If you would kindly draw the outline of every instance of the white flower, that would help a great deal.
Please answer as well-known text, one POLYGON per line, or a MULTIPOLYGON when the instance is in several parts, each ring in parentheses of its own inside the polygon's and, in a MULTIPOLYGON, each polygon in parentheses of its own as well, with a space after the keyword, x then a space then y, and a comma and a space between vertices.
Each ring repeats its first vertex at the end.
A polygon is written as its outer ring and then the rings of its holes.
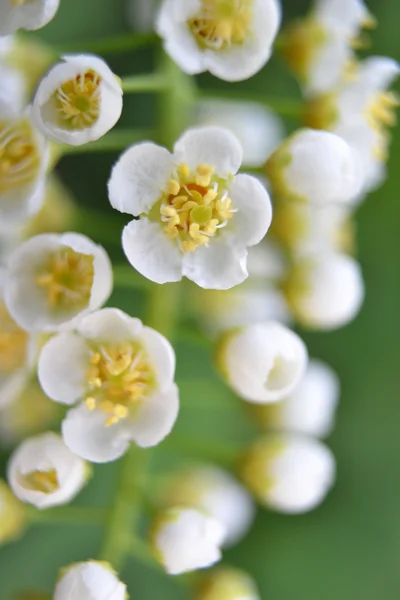
POLYGON ((0 36, 4 36, 15 32, 20 28, 28 30, 36 30, 42 28, 54 18, 59 6, 60 0, 6 0, 1 2, 0 7, 0 36))
MULTIPOLYGON (((5 103, 0 102, 0 221, 10 227, 15 223, 38 212, 44 200, 45 180, 45 174, 48 158, 48 145, 44 136, 35 126, 32 120, 30 110, 26 110, 23 114, 17 112, 9 102, 5 103)), ((12 101, 18 106, 18 99, 13 97, 12 101)))
POLYGON ((39 358, 38 375, 44 391, 54 401, 68 405, 84 400, 78 407, 69 411, 62 425, 62 432, 65 443, 73 452, 92 462, 106 462, 115 460, 125 453, 131 441, 142 447, 149 447, 160 443, 170 432, 176 420, 179 408, 178 391, 174 383, 175 359, 174 351, 166 338, 154 330, 143 326, 140 320, 131 317, 116 309, 109 308, 98 311, 80 320, 75 332, 69 331, 53 337, 43 348, 39 358))
POLYGON ((204 126, 209 125, 220 126, 230 130, 237 138, 241 144, 243 151, 243 164, 249 167, 261 166, 285 137, 284 126, 280 118, 268 108, 258 103, 224 99, 205 99, 198 103, 195 110, 195 121, 197 125, 204 126))
POLYGON ((306 347, 300 338, 293 332, 276 322, 265 322, 251 325, 228 333, 222 338, 218 354, 218 361, 220 369, 229 384, 237 394, 247 401, 261 404, 279 401, 291 393, 300 381, 306 369, 308 357, 306 347))
POLYGON ((195 596, 195 600, 261 600, 261 598, 255 582, 246 572, 232 567, 224 566, 212 570, 201 577, 197 592, 195 596))
POLYGON ((104 562, 88 561, 87 562, 77 563, 63 569, 53 595, 53 600, 127 600, 127 592, 126 587, 118 578, 117 574, 112 570, 111 566, 104 562))
POLYGON ((0 35, 0 59, 2 62, 8 59, 12 51, 14 46, 15 40, 13 35, 10 35, 6 36, 0 35))
POLYGON ((99 139, 115 125, 121 115, 123 101, 120 81, 103 60, 93 55, 68 55, 63 57, 63 61, 54 65, 40 83, 33 101, 33 114, 38 124, 47 136, 58 142, 77 146, 99 139))
POLYGON ((333 428, 336 408, 339 400, 340 384, 337 375, 328 365, 316 360, 311 360, 307 370, 301 381, 291 394, 280 402, 275 404, 255 407, 254 416, 267 430, 271 429, 305 434, 316 437, 322 438, 328 435, 333 428))
POLYGON ((254 519, 255 511, 253 502, 247 491, 227 472, 217 467, 203 465, 205 466, 192 466, 178 472, 172 478, 168 485, 162 498, 163 504, 171 507, 180 506, 197 509, 208 514, 221 523, 225 531, 223 542, 224 547, 230 546, 239 542, 248 532, 254 519))
POLYGON ((197 510, 184 508, 172 508, 160 515, 154 523, 151 532, 151 543, 157 558, 168 574, 177 575, 186 572, 209 567, 221 559, 220 547, 223 541, 225 533, 222 525, 215 519, 197 510))
POLYGON ((44 234, 36 236, 23 243, 11 256, 8 263, 5 291, 5 303, 10 314, 19 325, 28 331, 42 332, 56 330, 73 322, 75 318, 81 317, 98 308, 106 301, 112 291, 112 267, 107 254, 104 249, 85 236, 75 233, 58 234, 44 234))
POLYGON ((13 452, 8 465, 8 480, 13 493, 22 501, 31 504, 40 509, 44 509, 69 503, 80 491, 86 482, 88 475, 86 464, 83 460, 71 452, 64 443, 61 437, 52 433, 46 433, 26 440, 13 452))
POLYGON ((241 473, 244 481, 262 504, 279 512, 296 514, 312 510, 322 502, 335 480, 335 460, 329 449, 318 441, 311 438, 287 434, 275 434, 258 441, 251 446, 243 461, 241 473))
POLYGON ((1 478, 0 481, 0 544, 18 538, 25 529, 28 521, 26 507, 13 495, 8 486, 1 478))
POLYGON ((127 0, 127 15, 129 23, 134 31, 143 32, 148 32, 153 30, 154 26, 154 22, 157 10, 157 0, 127 0))
POLYGON ((311 328, 329 330, 343 326, 355 318, 361 307, 364 297, 364 285, 360 266, 353 258, 337 253, 323 253, 304 257, 295 264, 285 285, 286 300, 296 319, 303 325, 311 328))
POLYGON ((203 288, 227 289, 242 282, 247 277, 246 260, 248 247, 259 243, 268 230, 272 216, 271 204, 265 188, 254 178, 247 175, 236 175, 242 160, 242 150, 236 138, 227 130, 215 127, 189 129, 176 143, 172 155, 166 149, 149 142, 134 145, 125 152, 114 167, 109 182, 110 203, 117 210, 141 217, 127 225, 123 232, 122 245, 129 261, 141 274, 158 283, 181 280, 184 275, 203 288))
POLYGON ((362 184, 362 174, 358 160, 358 156, 346 142, 338 136, 328 132, 308 129, 302 129, 290 136, 273 154, 268 161, 266 167, 272 190, 278 197, 291 201, 296 201, 317 206, 322 206, 332 203, 348 203, 359 194, 362 184))
POLYGON ((8 104, 13 107, 13 111, 22 111, 26 102, 26 83, 21 72, 16 69, 10 68, 0 63, 0 106, 8 104))
POLYGON ((273 44, 280 24, 281 12, 278 0, 164 0, 162 4, 156 25, 159 35, 163 38, 166 51, 182 70, 190 74, 197 74, 208 70, 215 76, 228 81, 236 81, 248 79, 262 68, 271 56, 273 44))

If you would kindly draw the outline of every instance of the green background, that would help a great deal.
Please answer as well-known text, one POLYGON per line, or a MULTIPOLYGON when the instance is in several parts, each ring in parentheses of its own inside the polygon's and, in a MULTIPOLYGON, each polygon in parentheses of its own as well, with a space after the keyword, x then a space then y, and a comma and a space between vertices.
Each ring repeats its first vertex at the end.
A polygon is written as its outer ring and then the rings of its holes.
MULTIPOLYGON (((400 236, 400 137, 394 133, 387 183, 361 206, 357 217, 359 252, 367 289, 367 297, 360 315, 350 326, 330 334, 304 334, 310 353, 330 363, 339 372, 343 389, 336 430, 328 442, 338 461, 338 478, 336 486, 324 504, 311 514, 291 517, 260 511, 253 530, 246 540, 225 555, 227 561, 245 567, 257 578, 263 600, 399 599, 400 581, 400 495, 399 376, 400 236)), ((58 569, 68 563, 96 556, 102 533, 99 526, 36 525, 19 542, 0 549, 0 600, 10 600, 17 591, 29 588, 52 590, 58 569)), ((241 441, 251 432, 251 425, 242 425, 242 412, 213 372, 209 351, 182 342, 177 344, 178 372, 183 406, 176 432, 186 437, 241 441)), ((40 35, 61 49, 71 41, 81 42, 129 31, 124 12, 125 0, 61 0, 61 8, 56 18, 40 35)), ((61 163, 59 171, 80 202, 110 213, 106 192, 106 182, 115 154, 67 157, 61 163)), ((177 600, 187 597, 184 589, 171 579, 150 570, 131 559, 122 575, 133 599, 169 598, 177 600)), ((374 0, 368 4, 380 23, 373 35, 373 53, 400 57, 399 23, 400 19, 400 0, 374 0)), ((252 89, 273 97, 298 95, 297 88, 280 61, 274 58, 264 71, 248 82, 229 86, 231 95, 237 89, 252 89)), ((94 477, 76 504, 105 506, 112 496, 118 465, 96 466, 94 477)), ((155 104, 151 97, 139 96, 126 101, 122 125, 149 126, 155 104)), ((152 66, 152 54, 141 50, 109 61, 120 75, 148 71, 152 66)), ((125 290, 117 290, 112 301, 132 314, 143 315, 145 298, 125 290)), ((286 17, 303 13, 308 3, 300 0, 286 0, 283 4, 286 17)), ((167 442, 156 453, 166 464, 177 459, 167 442)), ((225 86, 208 76, 201 76, 202 86, 225 86)), ((123 260, 117 243, 112 251, 116 260, 123 260)))

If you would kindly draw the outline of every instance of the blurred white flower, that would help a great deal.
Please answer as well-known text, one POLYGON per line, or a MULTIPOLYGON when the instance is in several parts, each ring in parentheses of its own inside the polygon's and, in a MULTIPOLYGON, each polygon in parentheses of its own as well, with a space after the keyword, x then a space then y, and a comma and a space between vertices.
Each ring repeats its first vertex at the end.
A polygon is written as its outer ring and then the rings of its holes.
POLYGON ((259 181, 247 175, 236 175, 242 160, 242 148, 231 132, 217 126, 189 129, 176 143, 172 155, 166 149, 149 142, 140 143, 129 148, 114 166, 109 183, 110 202, 114 208, 140 218, 133 221, 124 228, 122 241, 125 253, 131 264, 144 276, 158 283, 181 280, 184 275, 203 288, 227 289, 242 282, 247 277, 246 260, 248 247, 259 243, 266 233, 271 222, 272 210, 268 194, 259 181))
POLYGON ((168 574, 177 575, 187 572, 209 567, 221 559, 221 553, 220 549, 225 534, 223 526, 215 519, 197 510, 186 508, 172 508, 159 515, 153 524, 151 531, 151 544, 157 559, 164 567, 168 574))
POLYGON ((263 67, 272 54, 273 45, 280 24, 281 10, 278 0, 163 0, 156 24, 157 31, 163 40, 165 50, 184 72, 194 75, 208 70, 215 76, 227 81, 238 81, 250 78, 263 67))
POLYGON ((53 600, 127 600, 127 593, 126 586, 119 580, 117 575, 109 564, 104 562, 88 561, 87 562, 77 563, 63 569, 61 573, 53 595, 53 600))
POLYGON ((226 547, 236 544, 248 533, 255 515, 255 507, 252 499, 246 490, 227 472, 217 467, 202 465, 189 467, 179 471, 171 477, 162 496, 162 502, 164 506, 173 507, 178 506, 197 509, 208 514, 221 523, 225 530, 225 534, 222 545, 226 547))
POLYGON ((320 438, 327 436, 333 428, 340 391, 340 385, 337 375, 328 365, 317 360, 311 360, 301 381, 291 394, 280 402, 270 405, 254 406, 254 416, 261 425, 267 430, 276 430, 300 433, 320 438))
POLYGON ((13 35, 10 35, 6 36, 0 35, 0 59, 2 62, 7 60, 12 51, 14 44, 15 40, 13 35))
POLYGON ((103 60, 93 55, 69 55, 62 57, 63 61, 56 64, 40 82, 33 101, 33 115, 38 125, 45 133, 49 137, 57 142, 76 146, 97 140, 109 131, 116 123, 121 116, 123 101, 123 95, 120 81, 103 60))
POLYGON ((14 33, 19 29, 36 30, 43 27, 53 19, 59 7, 60 0, 8 0, 0 2, 0 36, 5 36, 14 33))
POLYGON ((266 171, 273 191, 279 198, 319 206, 324 206, 331 203, 348 203, 358 195, 361 189, 363 177, 359 163, 358 156, 346 142, 338 136, 328 132, 308 129, 302 129, 297 131, 284 141, 282 145, 274 152, 267 162, 266 171))
POLYGON ((255 582, 246 572, 232 567, 224 566, 215 568, 201 577, 195 597, 194 595, 195 600, 262 600, 255 582))
POLYGON ((109 308, 98 311, 80 320, 75 331, 64 332, 50 339, 43 348, 39 357, 38 376, 44 391, 51 399, 62 404, 71 405, 83 399, 79 406, 69 411, 62 425, 63 438, 68 447, 78 455, 93 462, 108 462, 117 459, 125 453, 132 441, 142 448, 157 445, 170 433, 178 414, 179 407, 178 390, 174 383, 175 355, 172 347, 164 337, 153 329, 143 326, 140 320, 131 317, 116 309, 109 308))
POLYGON ((26 83, 22 74, 19 70, 6 66, 0 62, 0 106, 9 104, 15 112, 22 111, 26 103, 27 96, 26 83))
POLYGON ((295 514, 310 511, 319 505, 324 499, 334 482, 336 469, 334 457, 329 449, 319 441, 309 438, 292 434, 275 434, 255 442, 249 449, 243 460, 241 472, 244 481, 260 502, 266 506, 279 512, 295 514))
POLYGON ((36 236, 21 244, 9 258, 5 286, 5 302, 8 310, 15 321, 26 330, 36 332, 53 331, 72 323, 76 317, 81 317, 98 308, 108 299, 112 289, 112 267, 106 251, 85 236, 75 233, 58 234, 44 234, 36 236))
POLYGON ((148 32, 154 30, 156 11, 157 13, 158 0, 127 0, 127 12, 128 22, 134 31, 143 32, 148 32))
POLYGON ((246 401, 263 404, 281 400, 293 391, 300 381, 305 371, 308 360, 307 350, 303 342, 298 335, 277 322, 268 322, 250 325, 227 333, 221 338, 217 355, 217 359, 220 371, 234 391, 246 401))
POLYGON ((202 126, 210 125, 223 127, 230 130, 238 139, 243 149, 243 164, 248 167, 257 167, 262 165, 285 137, 285 129, 282 121, 274 112, 259 103, 225 99, 207 99, 199 101, 195 109, 195 121, 197 125, 202 126))
POLYGON ((40 509, 44 509, 69 503, 81 490, 86 483, 89 473, 86 463, 68 449, 61 437, 53 433, 46 433, 26 440, 12 453, 8 466, 8 481, 13 492, 21 501, 31 504, 40 509))
POLYGON ((364 284, 359 264, 353 258, 337 253, 320 253, 320 254, 305 256, 295 263, 284 286, 286 300, 296 319, 304 326, 316 329, 330 330, 341 327, 353 320, 360 310, 364 297, 364 284))
POLYGON ((36 213, 40 208, 44 200, 45 180, 45 175, 48 159, 48 145, 44 135, 34 126, 29 108, 22 114, 15 110, 13 104, 18 107, 18 98, 12 98, 10 103, 0 103, 0 220, 4 226, 11 227, 16 223, 36 213))
POLYGON ((26 507, 14 496, 6 483, 0 478, 0 544, 18 538, 23 532, 28 523, 28 517, 26 507))

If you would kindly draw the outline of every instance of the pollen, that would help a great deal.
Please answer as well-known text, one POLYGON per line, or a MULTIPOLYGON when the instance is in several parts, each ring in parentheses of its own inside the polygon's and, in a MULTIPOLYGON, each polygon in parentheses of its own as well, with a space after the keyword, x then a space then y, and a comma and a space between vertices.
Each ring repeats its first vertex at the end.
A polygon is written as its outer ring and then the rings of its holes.
POLYGON ((127 418, 135 408, 141 400, 145 399, 154 387, 155 379, 154 374, 144 349, 135 343, 127 342, 123 344, 105 344, 93 349, 87 376, 87 382, 88 394, 85 400, 86 407, 90 410, 99 409, 107 415, 106 426, 112 426, 127 418))
POLYGON ((13 191, 30 184, 37 178, 40 168, 41 163, 32 128, 29 122, 25 119, 16 119, 18 120, 0 121, 0 195, 13 191))
POLYGON ((63 126, 67 126, 73 129, 81 130, 91 126, 98 120, 100 113, 100 92, 101 76, 92 70, 90 70, 85 73, 80 73, 74 78, 60 85, 56 92, 54 97, 55 107, 63 126))
POLYGON ((381 92, 374 97, 367 107, 365 117, 368 123, 377 133, 377 141, 374 150, 374 155, 378 161, 383 162, 387 161, 388 151, 388 146, 390 142, 390 134, 388 129, 396 125, 397 121, 396 110, 400 104, 400 100, 396 94, 392 92, 381 92))
POLYGON ((187 253, 192 253, 199 247, 208 245, 211 239, 217 235, 218 230, 226 226, 235 212, 227 191, 227 181, 217 177, 212 166, 201 164, 193 171, 185 164, 180 164, 168 184, 168 190, 161 200, 160 213, 165 233, 171 240, 176 240, 182 252, 187 253))
POLYGON ((233 45, 242 45, 251 34, 251 27, 253 19, 253 12, 252 8, 253 0, 202 0, 201 4, 201 8, 198 14, 187 22, 198 43, 202 47, 218 51, 228 49, 233 45))
POLYGON ((23 487, 30 490, 47 494, 53 493, 59 489, 59 485, 57 473, 56 469, 52 469, 47 471, 43 471, 37 470, 22 476, 21 477, 21 483, 23 487))
POLYGON ((66 309, 83 307, 89 303, 94 277, 93 257, 88 255, 76 252, 70 247, 61 247, 50 255, 45 266, 39 271, 36 277, 36 284, 46 292, 48 305, 54 308, 66 309))
POLYGON ((28 334, 15 323, 9 314, 4 304, 0 302, 0 375, 8 374, 23 366, 26 361, 28 346, 28 334))

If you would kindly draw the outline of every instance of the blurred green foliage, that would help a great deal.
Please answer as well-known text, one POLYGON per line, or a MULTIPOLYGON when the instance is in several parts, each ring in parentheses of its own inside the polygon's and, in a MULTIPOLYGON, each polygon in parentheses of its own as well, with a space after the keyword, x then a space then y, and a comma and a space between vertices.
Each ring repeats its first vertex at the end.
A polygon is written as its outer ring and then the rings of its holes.
MULTIPOLYGON (((256 577, 264 600, 334 600, 340 599, 394 600, 399 597, 400 513, 399 359, 400 253, 400 137, 395 131, 387 183, 360 208, 358 216, 359 254, 366 282, 367 296, 361 315, 348 328, 329 334, 304 334, 312 356, 318 356, 332 365, 340 375, 343 391, 336 430, 329 441, 338 461, 338 482, 326 502, 317 510, 308 515, 288 517, 260 511, 254 529, 243 543, 226 554, 226 560, 246 568, 256 577)), ((95 557, 102 533, 98 525, 35 525, 21 541, 0 549, 0 599, 10 600, 16 592, 29 588, 52 591, 59 567, 72 562, 95 557)), ((240 408, 213 372, 209 349, 193 346, 188 341, 178 343, 178 373, 183 407, 175 435, 240 442, 252 433, 251 424, 244 424, 240 408)), ((71 41, 81 42, 129 31, 125 16, 125 0, 62 0, 57 18, 39 34, 61 51, 71 41)), ((59 172, 82 204, 111 214, 105 187, 115 154, 67 156, 60 164, 59 172)), ((164 598, 178 600, 188 593, 172 580, 137 563, 132 558, 122 575, 134 599, 164 598)), ((373 36, 373 53, 391 55, 400 60, 399 24, 400 20, 400 0, 371 0, 369 4, 380 24, 373 36)), ((284 97, 298 95, 297 87, 277 57, 263 71, 249 82, 229 86, 229 95, 242 88, 284 97)), ((96 466, 93 479, 77 501, 79 505, 106 506, 112 498, 118 464, 96 466)), ((151 96, 127 97, 122 124, 144 128, 152 122, 156 102, 151 96)), ((113 57, 109 62, 120 75, 153 69, 152 51, 141 50, 122 57, 113 57)), ((132 314, 143 316, 146 305, 145 297, 117 289, 111 301, 132 314)), ((172 444, 166 442, 154 454, 154 463, 159 470, 180 459, 172 451, 172 444)), ((302 0, 287 0, 283 2, 285 18, 303 13, 308 3, 302 0)), ((227 87, 209 76, 201 76, 202 86, 227 87)), ((111 250, 116 261, 123 261, 117 239, 111 250)), ((7 457, 2 455, 1 464, 5 465, 7 457)))

